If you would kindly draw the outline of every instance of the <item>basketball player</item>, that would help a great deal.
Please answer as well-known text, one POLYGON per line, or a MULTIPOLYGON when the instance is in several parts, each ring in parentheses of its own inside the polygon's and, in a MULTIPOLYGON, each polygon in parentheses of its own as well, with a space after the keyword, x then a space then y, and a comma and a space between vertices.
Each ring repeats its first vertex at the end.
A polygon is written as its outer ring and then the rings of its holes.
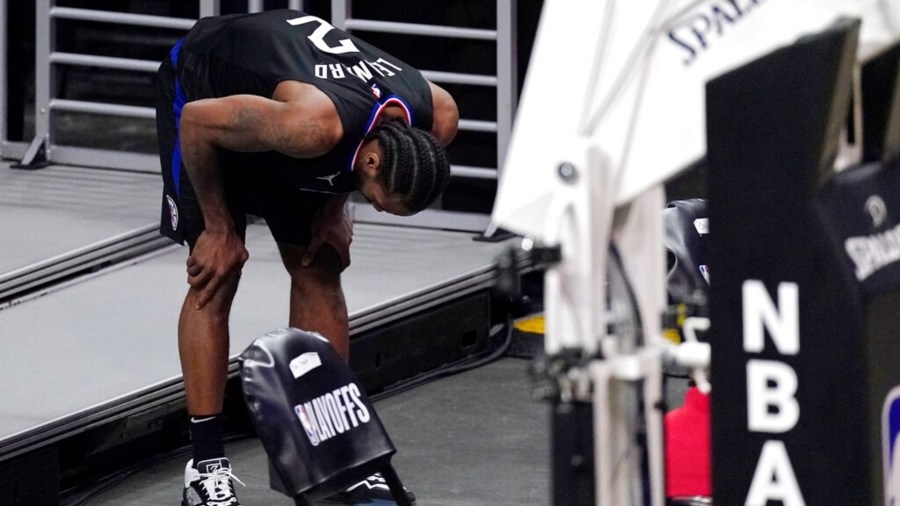
POLYGON ((265 218, 291 280, 289 325, 323 334, 346 360, 349 352, 348 317, 339 275, 348 265, 352 229, 344 207, 348 193, 359 190, 376 209, 398 215, 413 215, 432 204, 448 183, 449 166, 444 146, 456 136, 459 112, 452 97, 402 61, 316 18, 298 11, 279 10, 253 14, 202 18, 161 64, 158 74, 157 121, 164 187, 160 233, 190 246, 187 267, 189 289, 179 317, 178 337, 194 455, 185 470, 184 506, 239 506, 234 493, 231 468, 224 454, 222 409, 228 357, 228 316, 243 265, 249 256, 244 244, 247 213, 265 218))

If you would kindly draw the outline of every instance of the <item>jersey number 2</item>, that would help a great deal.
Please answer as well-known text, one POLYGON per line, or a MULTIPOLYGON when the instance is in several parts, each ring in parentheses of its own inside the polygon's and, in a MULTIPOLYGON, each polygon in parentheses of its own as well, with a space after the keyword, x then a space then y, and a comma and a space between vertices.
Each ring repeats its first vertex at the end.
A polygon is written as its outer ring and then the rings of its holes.
POLYGON ((324 38, 334 27, 323 19, 315 16, 304 16, 287 20, 292 26, 296 26, 312 22, 318 23, 319 25, 308 38, 318 49, 324 52, 334 54, 342 54, 360 51, 350 39, 340 39, 338 46, 329 46, 324 39, 324 38))

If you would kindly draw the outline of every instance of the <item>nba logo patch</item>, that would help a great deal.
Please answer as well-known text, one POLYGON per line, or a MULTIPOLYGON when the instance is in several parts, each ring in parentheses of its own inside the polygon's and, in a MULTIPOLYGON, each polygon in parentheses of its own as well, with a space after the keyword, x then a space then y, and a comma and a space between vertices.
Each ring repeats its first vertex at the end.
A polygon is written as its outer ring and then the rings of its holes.
POLYGON ((380 89, 377 84, 372 84, 370 88, 370 89, 372 93, 376 98, 376 99, 380 99, 382 95, 382 93, 380 89))
POLYGON ((900 386, 896 386, 890 391, 885 400, 882 411, 882 442, 885 495, 885 506, 900 506, 900 386))
POLYGON ((177 228, 179 216, 178 209, 173 198, 166 194, 166 198, 168 205, 172 230, 176 230, 177 228))
POLYGON ((700 269, 701 274, 707 283, 708 285, 710 282, 710 277, 709 270, 708 266, 704 264, 699 266, 699 271, 700 269))
POLYGON ((294 410, 300 421, 312 446, 319 446, 320 440, 312 424, 308 414, 303 405, 295 405, 294 410))

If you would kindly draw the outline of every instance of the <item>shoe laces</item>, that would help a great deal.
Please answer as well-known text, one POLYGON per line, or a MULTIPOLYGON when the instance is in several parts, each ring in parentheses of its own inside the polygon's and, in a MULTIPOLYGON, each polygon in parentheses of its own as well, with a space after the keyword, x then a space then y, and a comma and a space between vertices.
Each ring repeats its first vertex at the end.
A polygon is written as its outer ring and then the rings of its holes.
POLYGON ((230 468, 224 467, 220 467, 210 473, 199 473, 202 487, 211 500, 223 500, 233 497, 231 480, 238 482, 241 486, 246 486, 240 479, 235 476, 230 468))

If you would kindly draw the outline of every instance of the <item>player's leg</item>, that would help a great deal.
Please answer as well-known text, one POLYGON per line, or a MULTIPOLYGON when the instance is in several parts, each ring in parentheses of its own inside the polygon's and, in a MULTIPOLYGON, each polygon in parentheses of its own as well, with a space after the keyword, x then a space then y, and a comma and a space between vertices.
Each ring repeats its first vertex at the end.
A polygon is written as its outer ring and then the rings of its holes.
POLYGON ((290 308, 290 317, 289 322, 291 326, 320 333, 330 341, 340 356, 347 360, 349 356, 349 334, 347 309, 340 279, 341 265, 340 256, 331 245, 326 244, 321 247, 313 262, 307 266, 303 266, 300 262, 307 247, 279 242, 278 244, 282 259, 291 279, 290 308))
POLYGON ((229 354, 229 332, 228 321, 232 302, 237 289, 240 272, 236 270, 229 275, 209 302, 199 310, 195 307, 201 290, 190 286, 181 309, 178 326, 178 343, 186 396, 192 452, 192 457, 185 469, 184 502, 189 505, 205 505, 221 499, 221 504, 239 506, 233 487, 230 462, 225 458, 223 402, 229 354), (221 494, 214 495, 209 492, 222 483, 227 483, 221 494))
POLYGON ((290 277, 290 310, 289 325, 305 330, 317 332, 326 337, 345 360, 349 357, 348 315, 340 278, 341 273, 349 264, 349 246, 351 230, 343 220, 319 220, 322 215, 342 209, 327 204, 335 202, 335 195, 297 190, 297 183, 285 178, 282 172, 255 167, 252 177, 244 178, 252 199, 247 205, 251 213, 264 217, 272 235, 277 242, 283 263, 290 277), (313 229, 334 221, 335 231, 324 235, 326 242, 320 246, 311 264, 306 266, 302 265, 302 258, 313 237, 313 229))
MULTIPOLYGON (((229 348, 228 315, 237 286, 240 272, 233 272, 211 300, 203 309, 195 309, 195 302, 200 292, 193 287, 189 288, 179 316, 178 343, 188 408, 193 457, 186 466, 183 505, 200 506, 212 503, 240 506, 230 485, 230 464, 224 457, 224 423, 222 411, 229 348), (209 492, 224 478, 229 479, 229 486, 214 498, 209 492)), ((198 203, 180 161, 177 112, 183 97, 178 93, 172 62, 167 59, 161 66, 157 76, 157 126, 161 167, 164 183, 160 232, 181 243, 186 240, 192 246, 203 229, 203 222, 198 203)), ((246 220, 241 216, 236 221, 242 240, 246 220)))
POLYGON ((238 286, 241 271, 235 270, 229 274, 211 300, 199 310, 195 307, 201 291, 193 286, 189 288, 181 309, 178 326, 178 345, 185 385, 188 413, 194 417, 208 417, 222 412, 224 390, 227 372, 229 341, 229 332, 228 323, 231 306, 238 286))
MULTIPOLYGON (((179 315, 178 334, 179 355, 183 372, 194 463, 215 462, 219 465, 227 465, 224 450, 223 403, 229 354, 229 319, 232 303, 237 290, 241 273, 240 267, 235 267, 224 279, 214 295, 203 307, 197 308, 197 302, 201 295, 201 288, 189 287, 179 315)), ((192 248, 203 229, 203 221, 189 182, 185 178, 182 189, 183 217, 185 221, 185 237, 192 248)), ((240 196, 233 191, 241 186, 227 179, 225 183, 226 195, 239 239, 245 241, 246 219, 240 209, 240 196)))

